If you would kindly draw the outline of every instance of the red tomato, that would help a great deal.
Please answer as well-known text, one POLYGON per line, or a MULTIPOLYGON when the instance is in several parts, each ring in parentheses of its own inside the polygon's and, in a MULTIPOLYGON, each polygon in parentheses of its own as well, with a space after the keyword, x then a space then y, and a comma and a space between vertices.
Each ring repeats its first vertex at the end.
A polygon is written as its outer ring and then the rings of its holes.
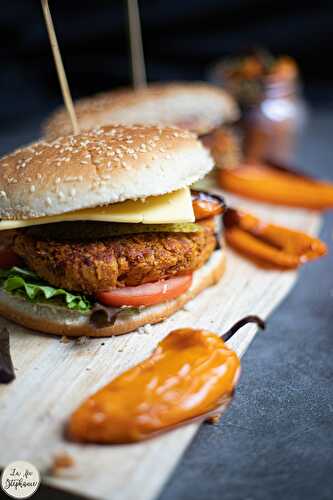
POLYGON ((22 262, 19 256, 16 255, 12 249, 13 248, 7 247, 0 247, 0 268, 10 268, 14 266, 19 266, 23 263, 22 262))
POLYGON ((98 292, 96 297, 102 304, 119 307, 124 305, 137 307, 138 306, 147 306, 161 303, 179 296, 180 295, 188 290, 192 282, 192 275, 185 275, 160 281, 153 283, 149 283, 133 287, 115 288, 111 290, 98 292))

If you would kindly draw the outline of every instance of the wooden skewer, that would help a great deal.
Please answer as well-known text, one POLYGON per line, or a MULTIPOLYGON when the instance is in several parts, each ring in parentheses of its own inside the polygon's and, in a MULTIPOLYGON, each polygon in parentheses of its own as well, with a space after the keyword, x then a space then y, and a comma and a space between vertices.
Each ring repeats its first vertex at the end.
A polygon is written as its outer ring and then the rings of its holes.
POLYGON ((142 88, 147 86, 146 72, 145 65, 141 30, 140 17, 138 4, 138 0, 127 0, 128 15, 129 33, 131 56, 131 61, 133 84, 135 89, 142 88))
POLYGON ((53 54, 57 72, 60 84, 65 105, 68 112, 74 134, 78 134, 80 132, 78 123, 73 103, 61 56, 52 19, 49 7, 48 0, 41 0, 42 7, 45 19, 47 29, 53 54))

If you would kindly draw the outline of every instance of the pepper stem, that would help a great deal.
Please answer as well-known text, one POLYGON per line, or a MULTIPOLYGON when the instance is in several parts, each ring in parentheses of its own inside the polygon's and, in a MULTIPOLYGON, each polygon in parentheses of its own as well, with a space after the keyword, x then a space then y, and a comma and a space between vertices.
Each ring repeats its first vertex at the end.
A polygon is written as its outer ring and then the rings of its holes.
POLYGON ((244 326, 249 323, 254 323, 258 325, 260 329, 265 329, 266 325, 264 321, 259 317, 255 315, 250 315, 243 318, 237 322, 226 332, 222 335, 222 338, 225 342, 229 340, 238 330, 244 326))

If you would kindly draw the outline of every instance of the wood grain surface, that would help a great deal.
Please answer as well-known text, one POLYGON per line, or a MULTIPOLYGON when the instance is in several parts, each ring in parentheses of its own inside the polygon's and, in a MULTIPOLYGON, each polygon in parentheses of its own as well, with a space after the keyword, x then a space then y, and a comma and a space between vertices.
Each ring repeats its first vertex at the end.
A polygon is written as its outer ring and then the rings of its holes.
MULTIPOLYGON (((249 314, 257 314, 266 318, 286 296, 296 280, 297 273, 260 269, 228 249, 227 254, 227 271, 219 284, 207 290, 171 318, 163 323, 124 336, 107 339, 84 339, 61 342, 59 338, 32 332, 0 319, 0 325, 7 324, 10 331, 12 355, 17 377, 12 384, 0 386, 0 467, 6 466, 10 461, 22 459, 30 461, 38 467, 45 483, 91 498, 133 500, 151 500, 158 494, 198 429, 198 424, 192 424, 147 442, 133 445, 113 446, 84 446, 67 443, 63 437, 63 428, 69 414, 84 398, 123 371, 148 356, 160 340, 173 329, 186 326, 201 327, 221 333, 240 317, 249 314), (55 456, 67 452, 74 459, 74 465, 67 469, 60 469, 55 475, 49 472, 55 456)), ((320 217, 313 212, 256 204, 228 195, 228 204, 246 209, 263 218, 317 235, 320 227, 320 217)), ((256 332, 254 326, 247 326, 237 333, 230 343, 240 355, 244 354, 256 332)))

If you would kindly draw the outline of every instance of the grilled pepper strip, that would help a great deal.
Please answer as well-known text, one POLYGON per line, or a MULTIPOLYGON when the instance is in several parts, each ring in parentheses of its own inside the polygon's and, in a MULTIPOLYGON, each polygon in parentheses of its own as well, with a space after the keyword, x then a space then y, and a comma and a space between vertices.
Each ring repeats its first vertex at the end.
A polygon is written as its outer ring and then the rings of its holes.
POLYGON ((193 209, 196 221, 197 221, 212 217, 222 214, 225 210, 226 206, 224 200, 222 196, 202 191, 191 190, 192 204, 193 209))
POLYGON ((309 177, 290 171, 267 164, 243 164, 236 168, 220 170, 218 173, 219 184, 224 189, 248 198, 280 205, 284 205, 319 210, 323 210, 333 208, 333 183, 318 181, 309 177))
MULTIPOLYGON (((83 403, 71 416, 68 427, 68 435, 70 439, 82 442, 105 443, 129 443, 149 438, 161 432, 195 420, 205 420, 219 413, 224 406, 231 400, 240 371, 240 361, 236 353, 226 346, 223 339, 213 333, 202 330, 180 329, 172 332, 161 342, 149 358, 119 376, 83 403)), ((228 339, 241 327, 250 322, 264 328, 264 324, 260 318, 250 316, 239 322, 225 334, 228 339)))
POLYGON ((274 267, 291 269, 296 268, 307 261, 319 258, 327 253, 327 246, 320 240, 309 236, 304 233, 285 228, 274 224, 267 224, 250 214, 237 211, 229 208, 224 216, 225 234, 225 239, 230 246, 239 252, 260 263, 270 264, 274 267))

